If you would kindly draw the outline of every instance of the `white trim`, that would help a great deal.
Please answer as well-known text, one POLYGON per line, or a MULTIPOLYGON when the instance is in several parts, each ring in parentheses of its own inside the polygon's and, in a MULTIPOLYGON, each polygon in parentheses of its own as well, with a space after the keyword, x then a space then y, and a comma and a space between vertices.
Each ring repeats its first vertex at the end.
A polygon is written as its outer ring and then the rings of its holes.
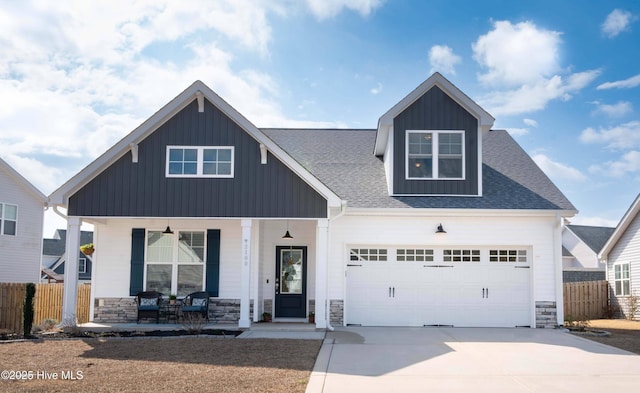
POLYGON ((134 143, 130 143, 129 145, 131 152, 132 158, 132 162, 134 163, 138 163, 138 144, 134 143))
POLYGON ((267 156, 268 158, 267 150, 266 146, 262 143, 260 143, 260 144, 261 164, 263 165, 267 164, 267 156))
POLYGON ((419 180, 423 181, 444 180, 449 180, 458 181, 466 179, 466 170, 465 166, 466 160, 465 137, 465 130, 412 130, 405 130, 405 180, 419 180), (432 163, 432 177, 409 177, 409 160, 410 156, 409 147, 409 134, 430 134, 433 136, 432 141, 432 151, 431 155, 432 163), (440 158, 439 145, 440 134, 461 134, 462 164, 462 177, 456 178, 439 177, 439 162, 440 158))
POLYGON ((489 131, 493 125, 495 120, 492 116, 459 89, 439 73, 436 72, 379 118, 376 138, 374 150, 374 154, 378 156, 384 154, 386 142, 387 144, 388 135, 393 128, 393 119, 404 110, 433 87, 437 86, 451 98, 465 109, 478 120, 478 127, 484 132, 489 131))
POLYGON ((10 203, 0 202, 0 236, 10 236, 17 237, 18 235, 19 210, 19 205, 10 203), (15 219, 9 219, 5 218, 6 206, 15 206, 15 219), (5 234, 4 231, 5 225, 7 221, 15 222, 14 234, 5 234))
POLYGON ((68 206, 68 198, 115 162, 127 152, 130 143, 137 143, 156 131, 160 126, 196 99, 196 92, 201 91, 210 102, 226 115, 259 143, 263 143, 272 154, 278 158, 291 170, 299 176, 316 191, 327 199, 329 207, 341 207, 341 198, 319 180, 270 139, 248 120, 202 82, 198 80, 191 85, 152 116, 60 187, 49 196, 51 204, 56 205, 68 206))
POLYGON ((198 111, 199 113, 203 113, 204 111, 204 95, 199 89, 195 94, 198 104, 198 111))
POLYGON ((10 178, 17 182, 19 186, 20 186, 37 198, 39 202, 46 206, 49 199, 32 184, 18 172, 13 168, 5 161, 0 157, 0 170, 4 170, 10 178))
POLYGON ((598 259, 603 261, 608 259, 608 255, 629 226, 635 218, 640 210, 640 193, 634 201, 623 217, 610 237, 597 255, 598 259))
POLYGON ((631 278, 631 265, 630 261, 626 261, 622 262, 615 262, 612 266, 613 275, 612 284, 614 296, 619 297, 624 297, 632 295, 631 278), (616 280, 615 271, 615 266, 621 266, 621 278, 616 280), (627 265, 628 269, 629 277, 625 279, 623 275, 624 270, 622 268, 623 265, 627 265), (629 293, 624 294, 624 280, 629 282, 628 288, 629 286, 629 293), (616 290, 616 283, 617 281, 621 282, 621 294, 618 294, 616 290))
POLYGON ((197 146, 175 145, 166 145, 165 168, 165 177, 170 178, 234 178, 235 156, 235 146, 197 146), (197 169, 196 174, 169 174, 170 158, 170 151, 173 149, 193 149, 197 150, 197 169), (204 149, 231 150, 231 169, 230 174, 203 174, 204 160, 204 149))

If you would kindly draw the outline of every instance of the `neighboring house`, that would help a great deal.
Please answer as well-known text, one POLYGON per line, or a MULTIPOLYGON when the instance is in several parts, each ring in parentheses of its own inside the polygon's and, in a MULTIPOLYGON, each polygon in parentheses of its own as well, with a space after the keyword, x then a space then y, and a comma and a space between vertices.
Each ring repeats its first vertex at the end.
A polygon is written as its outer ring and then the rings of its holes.
POLYGON ((640 318, 640 274, 640 214, 640 196, 639 194, 597 256, 606 264, 606 274, 610 290, 610 302, 615 307, 619 307, 622 316, 628 318, 633 317, 637 319, 640 318), (635 303, 635 313, 630 309, 634 307, 635 303))
MULTIPOLYGON (((330 325, 407 326, 441 325, 554 327, 563 322, 561 232, 562 219, 575 215, 575 208, 506 131, 491 131, 494 118, 437 72, 379 118, 377 130, 259 129, 198 80, 51 195, 51 203, 68 208, 68 242, 78 246, 81 222, 93 223, 96 248, 93 260, 92 315, 94 321, 127 322, 136 320, 135 294, 145 289, 183 296, 192 291, 207 290, 211 296, 210 319, 215 322, 230 322, 247 329, 264 311, 272 313, 275 321, 304 321, 309 311, 314 311, 317 329, 330 325)), ((75 297, 65 301, 64 320, 74 319, 75 297)), ((70 295, 76 283, 64 280, 70 295)))
POLYGON ((615 228, 606 227, 575 225, 568 224, 563 226, 562 234, 563 256, 563 281, 568 282, 591 281, 605 280, 605 264, 598 259, 598 253, 602 248, 613 232, 615 228))
MULTIPOLYGON (((64 275, 64 270, 66 258, 66 230, 58 229, 55 233, 53 238, 49 239, 43 239, 43 260, 42 264, 43 273, 42 282, 50 281, 52 278, 56 281, 63 281, 60 277, 64 275), (55 275, 51 274, 52 271, 55 275)), ((80 283, 90 283, 91 279, 92 265, 92 260, 91 256, 85 256, 78 248, 78 256, 79 260, 78 269, 78 279, 80 283)), ((93 232, 89 231, 81 231, 81 237, 80 244, 93 243, 93 232)))
POLYGON ((0 282, 30 282, 35 283, 39 282, 39 277, 41 260, 44 211, 47 201, 47 197, 4 161, 0 157, 0 282))

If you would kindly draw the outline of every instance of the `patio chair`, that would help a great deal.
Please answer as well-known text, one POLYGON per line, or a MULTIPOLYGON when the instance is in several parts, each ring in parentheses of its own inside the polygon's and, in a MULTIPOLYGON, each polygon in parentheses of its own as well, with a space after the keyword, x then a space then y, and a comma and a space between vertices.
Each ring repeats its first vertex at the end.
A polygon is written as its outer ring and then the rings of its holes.
POLYGON ((182 307, 181 309, 183 317, 186 315, 201 315, 205 320, 209 321, 208 313, 209 297, 209 293, 205 291, 195 292, 188 295, 182 300, 182 307))
POLYGON ((137 323, 140 323, 140 318, 156 318, 156 323, 159 323, 160 311, 160 304, 162 293, 154 291, 145 291, 137 293, 137 323))

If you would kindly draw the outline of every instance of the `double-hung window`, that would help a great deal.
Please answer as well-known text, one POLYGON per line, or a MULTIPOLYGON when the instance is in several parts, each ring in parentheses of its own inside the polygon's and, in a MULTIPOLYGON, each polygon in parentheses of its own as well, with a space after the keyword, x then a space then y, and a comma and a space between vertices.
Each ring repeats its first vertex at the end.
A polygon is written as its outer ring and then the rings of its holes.
POLYGON ((407 179, 455 179, 459 180, 464 179, 464 131, 433 131, 411 130, 407 131, 406 146, 406 175, 407 179))
POLYGON ((166 177, 214 177, 231 178, 234 174, 234 146, 167 146, 166 159, 166 177))
POLYGON ((78 269, 79 273, 85 273, 87 272, 86 259, 87 258, 80 258, 79 260, 78 269))
POLYGON ((625 296, 630 295, 630 263, 623 263, 619 264, 614 264, 614 274, 615 296, 625 296))
POLYGON ((175 234, 166 234, 160 231, 148 231, 147 236, 146 269, 146 290, 151 291, 155 290, 164 294, 176 294, 181 297, 190 293, 203 290, 204 284, 205 231, 179 231, 175 234))
POLYGON ((0 234, 5 235, 15 236, 17 231, 17 218, 18 206, 4 203, 0 203, 0 234))

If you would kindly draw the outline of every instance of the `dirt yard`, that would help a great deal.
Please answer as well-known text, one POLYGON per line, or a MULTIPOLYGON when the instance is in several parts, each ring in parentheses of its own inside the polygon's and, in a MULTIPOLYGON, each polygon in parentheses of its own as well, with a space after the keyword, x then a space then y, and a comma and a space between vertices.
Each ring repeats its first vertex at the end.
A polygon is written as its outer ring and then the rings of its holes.
POLYGON ((227 338, 189 338, 86 339, 43 340, 35 342, 0 343, 0 372, 4 372, 0 381, 0 391, 23 392, 257 392, 304 392, 322 341, 315 340, 235 339, 227 338), (20 377, 28 380, 15 380, 20 376, 14 372, 21 371, 20 377))
POLYGON ((608 345, 626 350, 640 355, 640 321, 631 321, 619 319, 603 319, 601 320, 590 320, 588 328, 591 329, 604 330, 612 334, 610 336, 602 337, 583 335, 579 336, 608 345))

